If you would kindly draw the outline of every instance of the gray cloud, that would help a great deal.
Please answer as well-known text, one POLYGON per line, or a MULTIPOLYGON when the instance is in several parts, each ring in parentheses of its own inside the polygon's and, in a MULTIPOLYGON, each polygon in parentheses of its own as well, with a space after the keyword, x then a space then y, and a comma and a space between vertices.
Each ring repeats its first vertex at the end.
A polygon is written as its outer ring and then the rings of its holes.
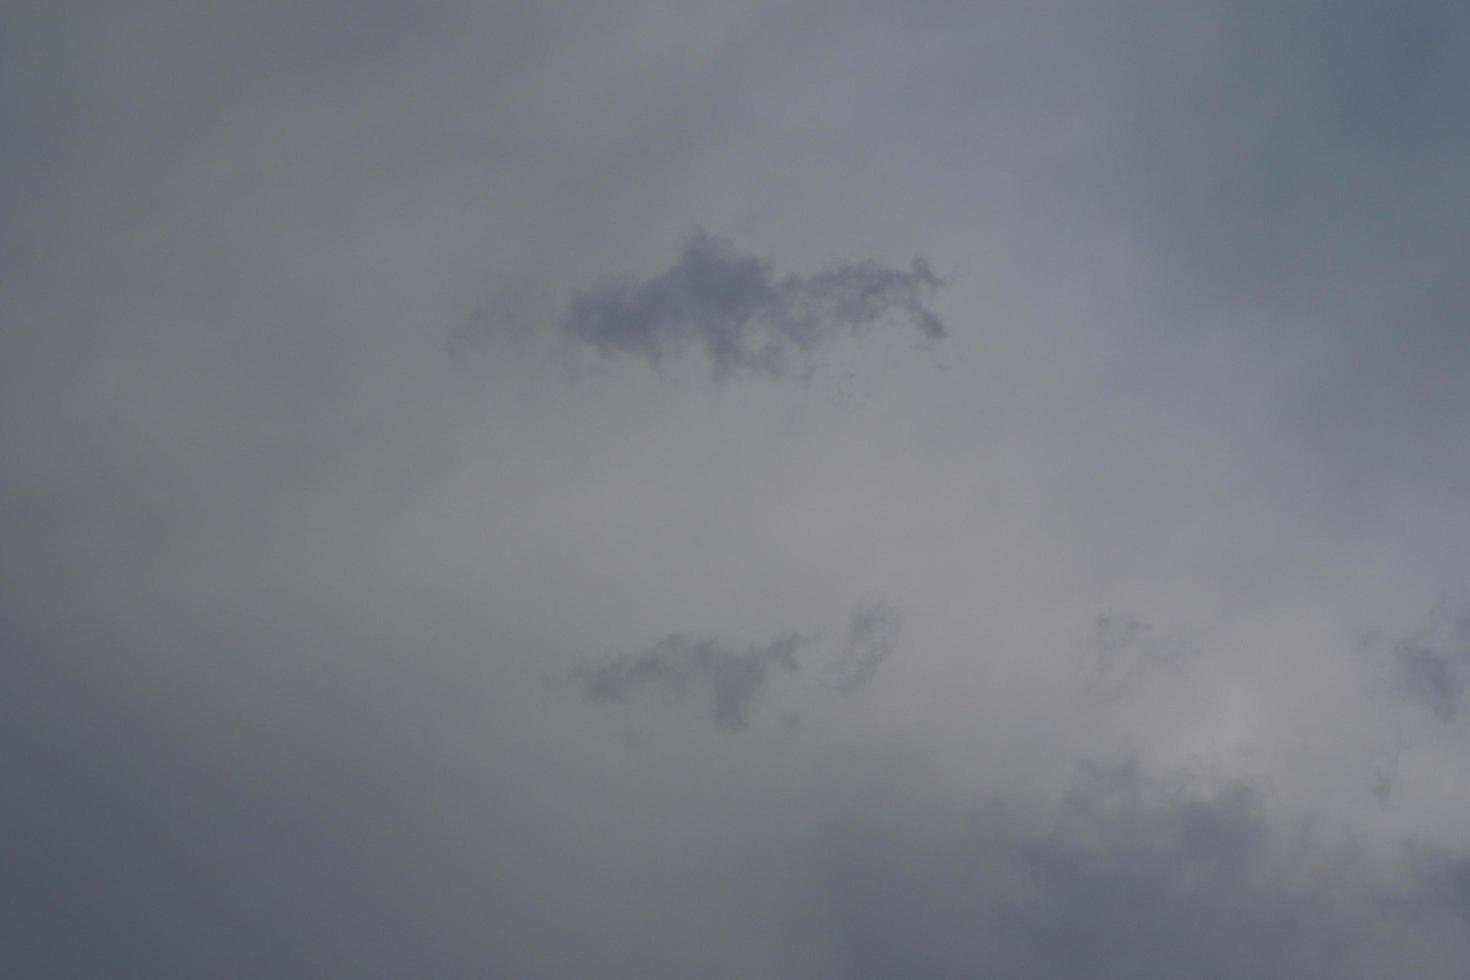
MULTIPOLYGON (((795 675, 802 671, 801 650, 820 641, 820 634, 791 632, 778 635, 767 643, 734 650, 711 638, 697 638, 681 633, 667 635, 647 650, 616 656, 595 665, 578 667, 571 677, 586 700, 625 704, 663 692, 676 700, 691 695, 705 701, 716 724, 732 731, 748 728, 751 711, 778 672, 795 675)), ((822 664, 816 680, 827 690, 845 696, 871 685, 881 665, 895 652, 902 621, 896 606, 882 601, 863 604, 854 609, 832 656, 822 664)))
POLYGON ((1469 86, 1470 16, 1462 4, 1425 0, 1389 5, 1363 0, 1305 3, 1189 4, 1146 19, 1172 43, 1140 47, 1126 60, 1102 62, 1111 96, 1102 110, 1115 117, 1120 142, 1100 171, 1155 247, 1171 284, 1160 293, 1159 341, 1185 334, 1199 341, 1212 332, 1265 349, 1312 349, 1316 354, 1274 406, 1278 437, 1305 466, 1288 484, 1309 484, 1317 518, 1358 522, 1375 512, 1375 498, 1389 486, 1464 485, 1464 455, 1425 450, 1449 442, 1466 426, 1467 404, 1461 393, 1470 353, 1464 341, 1470 291, 1457 273, 1470 257, 1462 229, 1470 218, 1470 179, 1457 162, 1470 148, 1457 93, 1469 86), (1273 338, 1251 336, 1267 323, 1273 338))
POLYGON ((1083 645, 1089 659, 1084 668, 1086 697, 1096 701, 1114 701, 1135 693, 1150 680, 1177 674, 1189 668, 1192 659, 1186 645, 1179 639, 1162 634, 1148 621, 1130 613, 1102 613, 1094 619, 1090 633, 1083 645))
POLYGON ((1389 975, 1408 958, 1428 976, 1451 977, 1468 946, 1465 935, 1445 925, 1464 909, 1464 863, 1449 856, 1423 856, 1410 883, 1395 885, 1374 880, 1349 844, 1329 845, 1305 830, 1282 831, 1269 819, 1264 795, 1247 783, 1150 776, 1132 765, 1084 767, 1074 791, 1044 818, 1021 818, 1002 806, 978 810, 918 848, 908 844, 915 828, 855 816, 833 825, 823 858, 834 933, 842 952, 829 976, 939 978, 995 975, 1039 978, 1306 977, 1375 977, 1389 975))
POLYGON ((1438 623, 1396 643, 1391 650, 1394 688, 1400 696, 1426 710, 1438 721, 1447 725, 1455 722, 1466 707, 1467 687, 1470 683, 1470 616, 1449 617, 1441 615, 1438 623))
POLYGON ((655 361, 684 353, 691 347, 702 350, 717 377, 746 374, 777 378, 810 367, 811 356, 843 335, 858 334, 880 323, 907 320, 926 344, 944 338, 948 329, 928 303, 944 284, 923 259, 915 259, 907 271, 872 262, 844 262, 814 275, 777 275, 766 262, 700 230, 685 243, 672 267, 646 280, 622 279, 598 285, 576 295, 561 325, 566 334, 607 354, 629 353, 655 361))
POLYGON ((0 782, 0 952, 22 977, 368 976, 662 978, 1113 975, 1464 976, 1470 672, 1461 625, 1418 622, 1425 602, 1470 582, 1470 278, 1469 5, 1451 0, 1188 0, 1181 3, 599 4, 572 15, 555 4, 396 2, 125 4, 0 3, 0 782), (648 705, 675 710, 640 720, 689 737, 609 739, 608 717, 648 705), (727 729, 796 716, 801 737, 723 737, 727 729), (1133 775, 1104 769, 1067 794, 1079 759, 1138 759, 1133 775), (809 372, 857 379, 837 404, 800 382, 809 372), (679 384, 644 384, 654 361, 674 366, 679 384), (772 627, 823 625, 822 643, 772 627), (875 371, 873 352, 918 347, 875 371), (597 365, 571 385, 566 361, 597 365), (852 613, 857 594, 891 599, 852 613))
POLYGON ((445 340, 445 350, 450 358, 468 368, 482 372, 489 367, 491 359, 496 356, 524 355, 535 328, 537 304, 534 296, 525 287, 503 286, 493 292, 487 300, 474 308, 464 322, 450 332, 445 340))
POLYGON ((589 700, 625 703, 650 691, 662 690, 681 695, 693 690, 706 699, 716 724, 733 731, 748 728, 750 713, 776 671, 797 672, 801 648, 818 640, 813 634, 785 633, 767 643, 740 650, 726 648, 713 639, 697 639, 681 634, 671 634, 644 652, 622 655, 600 665, 579 670, 576 677, 589 700))
MULTIPOLYGON (((1390 8, 1364 0, 1330 4, 1309 1, 1286 4, 1252 3, 1199 16, 1182 8, 1164 13, 1157 25, 1171 31, 1178 48, 1144 47, 1134 63, 1119 67, 1110 81, 1120 87, 1110 108, 1133 136, 1109 171, 1167 250, 1166 258, 1201 299, 1275 305, 1297 303, 1310 291, 1320 303, 1364 303, 1378 313, 1414 280, 1461 304, 1465 294, 1453 284, 1413 270, 1407 256, 1445 248, 1423 210, 1431 204, 1463 215, 1464 203, 1438 195, 1465 182, 1441 154, 1463 148, 1465 135, 1452 93, 1464 82, 1465 12, 1452 3, 1415 0, 1390 8), (1372 279, 1352 283, 1343 272, 1366 262, 1375 269, 1372 279), (1185 64, 1174 60, 1175 51, 1191 46, 1199 56, 1185 64), (1206 101, 1216 109, 1206 115, 1195 110, 1206 101)), ((1399 327, 1420 334, 1437 328, 1423 321, 1399 327)))
POLYGON ((451 332, 446 341, 446 350, 450 357, 458 361, 473 361, 486 355, 494 341, 504 332, 505 326, 503 318, 498 312, 487 306, 478 306, 464 323, 451 332))
POLYGON ((882 664, 894 653, 902 626, 902 618, 895 606, 880 601, 860 606, 851 613, 839 653, 826 665, 830 686, 841 694, 850 694, 870 685, 882 664))
POLYGON ((1441 848, 1417 846, 1412 840, 1406 847, 1413 870, 1411 887, 1395 897, 1393 903, 1398 910, 1412 916, 1425 925, 1440 925, 1459 930, 1470 928, 1470 854, 1449 852, 1441 848))

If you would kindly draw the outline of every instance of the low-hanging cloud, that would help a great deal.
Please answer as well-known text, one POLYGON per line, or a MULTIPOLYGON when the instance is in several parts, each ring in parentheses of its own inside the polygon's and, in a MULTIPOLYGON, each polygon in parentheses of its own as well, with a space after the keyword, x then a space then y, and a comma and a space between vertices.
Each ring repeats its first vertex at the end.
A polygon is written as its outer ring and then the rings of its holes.
POLYGON ((672 267, 648 279, 625 278, 600 284, 576 294, 561 324, 565 334, 606 354, 630 354, 656 361, 701 349, 717 378, 741 374, 779 378, 809 367, 814 354, 842 336, 860 334, 879 324, 910 324, 924 344, 940 341, 949 330, 929 303, 945 284, 920 257, 906 270, 871 261, 843 262, 815 275, 777 275, 765 261, 701 230, 688 239, 672 267))

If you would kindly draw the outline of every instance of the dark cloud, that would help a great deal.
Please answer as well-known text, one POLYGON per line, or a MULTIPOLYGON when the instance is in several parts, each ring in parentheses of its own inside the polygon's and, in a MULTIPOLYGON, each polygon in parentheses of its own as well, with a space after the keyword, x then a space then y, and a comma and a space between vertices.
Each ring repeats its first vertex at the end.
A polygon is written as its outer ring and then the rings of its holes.
POLYGON ((816 641, 816 635, 785 632, 764 645, 756 645, 740 651, 728 648, 711 639, 697 639, 681 634, 669 635, 645 652, 620 656, 600 665, 583 669, 576 674, 586 697, 591 700, 624 703, 649 691, 661 690, 680 695, 693 690, 707 699, 715 722, 726 729, 741 730, 748 726, 750 712, 775 671, 797 672, 800 649, 816 641))
POLYGON ((695 348, 703 351, 718 378, 742 373, 777 378, 809 367, 813 354, 843 335, 858 334, 879 323, 908 321, 925 344, 944 338, 948 328, 928 303, 945 284, 922 259, 915 259, 907 271, 870 261, 844 262, 815 275, 777 275, 766 262, 700 230, 685 243, 675 264, 652 278, 614 280, 576 295, 561 325, 567 334, 605 354, 632 354, 656 361, 695 348))
POLYGON ((1245 782, 1208 786, 1184 777, 1154 778, 1128 765, 1085 768, 1075 791, 1050 817, 1023 820, 1003 808, 989 808, 915 848, 917 829, 855 816, 833 826, 823 857, 834 938, 842 950, 832 977, 909 977, 1146 978, 1369 977, 1388 975, 1404 955, 1413 956, 1426 976, 1452 976, 1465 939, 1410 910, 1444 912, 1463 906, 1464 864, 1440 860, 1425 872, 1409 903, 1368 876, 1351 847, 1326 847, 1307 836, 1273 829, 1263 795, 1245 782))
POLYGON ((1453 724, 1466 706, 1467 687, 1470 683, 1470 617, 1440 617, 1438 622, 1395 644, 1392 649, 1393 682, 1396 693, 1427 711, 1442 724, 1453 724))
POLYGON ((830 686, 839 693, 850 694, 869 685, 880 667, 894 653, 903 621, 896 607, 881 601, 857 607, 851 614, 840 652, 827 666, 830 686))

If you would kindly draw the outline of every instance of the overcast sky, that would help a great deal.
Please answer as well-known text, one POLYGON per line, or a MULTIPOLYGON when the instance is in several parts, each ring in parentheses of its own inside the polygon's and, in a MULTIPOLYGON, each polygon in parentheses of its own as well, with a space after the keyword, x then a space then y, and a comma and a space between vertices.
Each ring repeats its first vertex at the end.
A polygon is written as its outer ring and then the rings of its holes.
POLYGON ((0 974, 41 978, 1058 978, 1463 977, 1470 944, 1470 5, 1449 0, 1276 2, 780 3, 255 3, 5 3, 0 34, 0 974))

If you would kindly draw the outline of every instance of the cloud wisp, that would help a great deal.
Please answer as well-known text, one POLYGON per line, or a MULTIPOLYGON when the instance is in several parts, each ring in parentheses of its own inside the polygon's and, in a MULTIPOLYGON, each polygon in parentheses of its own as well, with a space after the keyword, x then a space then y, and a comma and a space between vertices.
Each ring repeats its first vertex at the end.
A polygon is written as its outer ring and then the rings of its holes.
POLYGON ((884 602, 876 602, 857 607, 851 614, 843 644, 837 656, 827 664, 828 683, 832 690, 845 696, 869 686, 882 664, 892 655, 897 645, 902 625, 902 618, 896 607, 884 602))
MULTIPOLYGON (((778 674, 796 675, 803 672, 802 651, 823 639, 818 633, 787 632, 742 649, 728 646, 715 639, 679 633, 669 634, 645 650, 614 656, 600 663, 575 670, 571 679, 586 701, 625 704, 657 698, 660 693, 676 701, 689 696, 703 701, 716 725, 732 732, 748 729, 754 709, 778 674)), ((814 682, 828 692, 848 697, 872 684, 881 666, 896 651, 902 619, 897 607, 880 601, 858 606, 850 615, 844 635, 829 659, 813 668, 814 682)))
POLYGON ((764 645, 755 645, 743 650, 727 648, 714 639, 698 639, 682 634, 670 634, 646 651, 620 656, 597 666, 581 669, 576 675, 586 698, 595 701, 626 703, 651 691, 662 690, 678 696, 694 690, 707 699, 715 724, 734 732, 748 728, 751 711, 777 672, 796 673, 801 649, 819 639, 814 634, 783 633, 764 645))
POLYGON ((1101 613, 1094 619, 1084 647, 1089 659, 1085 665, 1084 700, 1092 704, 1114 703, 1133 695, 1151 681, 1180 676, 1192 666, 1196 653, 1178 638, 1162 634, 1148 621, 1132 613, 1101 613))
POLYGON ((767 262, 701 230, 688 239, 672 267, 647 279, 623 278, 599 284, 575 295, 560 326, 566 335, 606 355, 631 354, 656 362, 701 350, 719 380, 741 375, 781 379, 811 370, 814 355, 843 336, 859 335, 881 324, 910 324, 924 345, 943 340, 949 329, 930 303, 946 284, 921 257, 905 270, 871 261, 843 262, 815 275, 777 274, 767 262))
POLYGON ((1392 650, 1395 690, 1404 699, 1422 707, 1442 724, 1452 725, 1467 708, 1467 691, 1470 687, 1470 616, 1461 616, 1450 622, 1440 622, 1397 643, 1392 650))

